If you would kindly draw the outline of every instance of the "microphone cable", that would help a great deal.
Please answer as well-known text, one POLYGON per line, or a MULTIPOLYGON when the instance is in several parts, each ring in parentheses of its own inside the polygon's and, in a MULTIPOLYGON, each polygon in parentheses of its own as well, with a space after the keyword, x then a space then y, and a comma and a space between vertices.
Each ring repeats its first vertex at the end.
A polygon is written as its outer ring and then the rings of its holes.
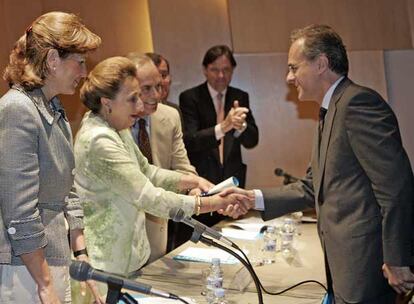
POLYGON ((255 271, 253 266, 245 253, 236 245, 237 246, 237 250, 239 250, 246 261, 250 266, 252 270, 258 281, 261 288, 266 294, 273 295, 280 295, 290 290, 302 285, 309 283, 314 283, 318 285, 323 288, 327 293, 328 291, 325 285, 324 285, 320 282, 316 280, 306 280, 298 282, 298 283, 277 292, 273 292, 266 289, 262 284, 260 280, 255 271))

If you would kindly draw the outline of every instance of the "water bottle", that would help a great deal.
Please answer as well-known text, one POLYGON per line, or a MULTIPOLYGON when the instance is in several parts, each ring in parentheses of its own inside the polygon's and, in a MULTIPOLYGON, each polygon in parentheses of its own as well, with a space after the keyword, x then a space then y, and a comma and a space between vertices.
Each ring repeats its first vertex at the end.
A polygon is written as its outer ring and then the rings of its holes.
POLYGON ((223 287, 223 272, 220 265, 220 259, 218 258, 212 258, 212 262, 211 262, 209 274, 206 280, 206 299, 208 304, 213 303, 213 302, 215 298, 215 290, 223 287))
POLYGON ((281 249, 283 256, 287 256, 291 255, 292 251, 293 239, 295 231, 295 226, 294 222, 292 218, 285 218, 281 230, 281 249))
POLYGON ((219 288, 215 290, 215 298, 213 304, 228 304, 228 302, 225 298, 225 290, 223 288, 219 288))
POLYGON ((263 253, 263 263, 266 264, 270 264, 275 262, 276 251, 277 247, 277 235, 276 228, 273 226, 268 226, 264 233, 263 240, 264 240, 263 253))

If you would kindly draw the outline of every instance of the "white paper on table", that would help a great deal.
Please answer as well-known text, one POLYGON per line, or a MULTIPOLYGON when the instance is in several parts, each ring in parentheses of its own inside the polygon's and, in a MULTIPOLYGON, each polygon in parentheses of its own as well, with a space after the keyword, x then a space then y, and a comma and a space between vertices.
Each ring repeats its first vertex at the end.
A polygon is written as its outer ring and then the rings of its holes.
POLYGON ((222 228, 221 231, 222 231, 222 235, 226 237, 238 239, 247 240, 254 240, 258 239, 259 235, 259 233, 254 231, 249 231, 237 229, 227 228, 222 228))
POLYGON ((189 247, 184 250, 177 255, 173 257, 173 259, 180 260, 211 263, 211 258, 220 258, 220 262, 223 264, 235 264, 240 262, 238 260, 228 253, 220 249, 212 248, 203 248, 189 247))
POLYGON ((230 224, 229 227, 235 227, 241 229, 241 231, 245 231, 253 233, 260 233, 261 228, 265 225, 264 222, 260 223, 244 223, 234 222, 230 224))
MULTIPOLYGON (((134 297, 138 302, 140 304, 150 304, 154 303, 159 304, 169 304, 182 303, 181 301, 172 299, 167 299, 159 297, 150 297, 134 296, 134 297)), ((192 304, 196 304, 198 303, 194 300, 186 297, 181 297, 189 303, 192 304)), ((123 301, 120 301, 119 304, 124 303, 123 301)))

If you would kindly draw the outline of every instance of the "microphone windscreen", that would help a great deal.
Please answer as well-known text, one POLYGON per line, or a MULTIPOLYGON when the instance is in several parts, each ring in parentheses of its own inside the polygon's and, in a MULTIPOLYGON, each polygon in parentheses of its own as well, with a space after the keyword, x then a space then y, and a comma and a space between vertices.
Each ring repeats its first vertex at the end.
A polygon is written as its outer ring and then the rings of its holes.
POLYGON ((185 215, 184 211, 180 208, 174 207, 176 208, 172 208, 169 212, 169 216, 171 220, 172 219, 175 222, 180 222, 184 219, 185 215))
POLYGON ((278 176, 283 176, 284 175, 284 171, 280 168, 276 168, 274 172, 275 175, 278 176))
POLYGON ((78 281, 85 281, 89 279, 88 276, 89 271, 91 267, 87 262, 81 261, 72 261, 72 262, 69 268, 69 273, 72 278, 78 281))

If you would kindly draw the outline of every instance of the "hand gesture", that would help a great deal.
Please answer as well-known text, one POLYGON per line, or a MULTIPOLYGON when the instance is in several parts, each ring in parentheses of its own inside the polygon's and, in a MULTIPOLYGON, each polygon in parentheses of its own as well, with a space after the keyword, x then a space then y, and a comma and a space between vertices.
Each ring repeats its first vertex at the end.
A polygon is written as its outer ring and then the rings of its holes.
POLYGON ((230 201, 236 199, 236 200, 229 204, 224 208, 219 209, 217 212, 224 215, 234 218, 237 218, 247 213, 248 210, 254 207, 255 203, 255 197, 254 192, 250 190, 250 191, 246 190, 236 187, 231 187, 226 189, 219 193, 220 197, 230 200, 230 201))
POLYGON ((246 123, 246 119, 247 115, 245 114, 249 111, 245 112, 243 110, 240 114, 238 111, 240 111, 237 109, 248 109, 246 108, 240 108, 239 105, 239 101, 237 100, 235 100, 233 104, 233 109, 235 110, 234 115, 235 115, 234 119, 233 128, 237 130, 242 131, 247 126, 246 123))
POLYGON ((233 129, 239 130, 243 128, 243 123, 245 123, 246 118, 249 111, 249 109, 245 107, 240 107, 239 105, 239 101, 235 100, 233 106, 231 109, 228 113, 226 117, 221 124, 221 127, 224 133, 226 133, 233 129))
POLYGON ((382 267, 384 277, 388 279, 388 282, 395 291, 400 294, 405 293, 409 291, 414 288, 414 275, 408 266, 399 267, 397 266, 391 266, 385 263, 384 263, 382 267))

